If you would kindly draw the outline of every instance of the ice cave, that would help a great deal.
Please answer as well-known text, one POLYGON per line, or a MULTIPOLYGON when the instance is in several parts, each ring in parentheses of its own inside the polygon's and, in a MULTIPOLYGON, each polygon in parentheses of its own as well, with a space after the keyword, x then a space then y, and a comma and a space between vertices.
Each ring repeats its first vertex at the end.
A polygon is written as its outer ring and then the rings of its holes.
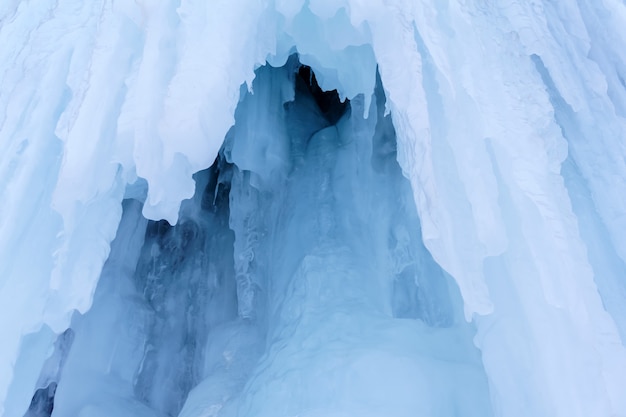
POLYGON ((130 0, 2 0, 0 10, 0 417, 626 417, 626 2, 620 0, 130 0))

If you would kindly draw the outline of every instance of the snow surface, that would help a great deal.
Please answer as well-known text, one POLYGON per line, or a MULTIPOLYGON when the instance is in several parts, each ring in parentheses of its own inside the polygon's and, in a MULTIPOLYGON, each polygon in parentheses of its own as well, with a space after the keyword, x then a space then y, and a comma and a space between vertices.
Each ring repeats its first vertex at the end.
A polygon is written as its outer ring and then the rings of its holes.
POLYGON ((54 392, 54 416, 291 416, 626 416, 626 236, 626 4, 619 0, 538 1, 226 0, 205 1, 7 0, 0 4, 0 313, 0 414, 7 417, 44 414, 54 392), (322 90, 337 90, 347 108, 323 114, 297 70, 300 63, 311 67, 322 90))

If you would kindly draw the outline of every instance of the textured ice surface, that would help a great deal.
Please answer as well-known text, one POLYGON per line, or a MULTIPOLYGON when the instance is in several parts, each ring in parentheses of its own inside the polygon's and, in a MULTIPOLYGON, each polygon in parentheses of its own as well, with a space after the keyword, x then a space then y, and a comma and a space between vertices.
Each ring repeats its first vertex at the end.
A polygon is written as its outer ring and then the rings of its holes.
POLYGON ((175 415, 182 406, 182 415, 403 415, 407 413, 514 416, 626 416, 625 300, 626 246, 626 141, 626 5, 616 0, 564 2, 342 1, 24 1, 10 0, 0 3, 0 332, 0 415, 46 415, 54 392, 54 415, 175 415), (351 104, 324 109, 318 93, 302 94, 302 75, 290 57, 294 52, 312 69, 322 90, 334 90, 351 104), (375 94, 377 67, 383 90, 375 94), (267 62, 278 69, 256 71, 267 62))

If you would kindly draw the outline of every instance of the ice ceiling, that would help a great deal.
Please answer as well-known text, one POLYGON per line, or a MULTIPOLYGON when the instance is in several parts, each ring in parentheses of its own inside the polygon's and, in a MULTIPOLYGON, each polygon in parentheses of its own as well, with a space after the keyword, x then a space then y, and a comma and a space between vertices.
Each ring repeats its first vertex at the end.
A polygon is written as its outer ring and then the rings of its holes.
POLYGON ((7 0, 0 5, 0 317, 0 414, 7 417, 324 416, 626 416, 626 264, 626 5, 620 1, 407 1, 349 0, 217 1, 7 0))

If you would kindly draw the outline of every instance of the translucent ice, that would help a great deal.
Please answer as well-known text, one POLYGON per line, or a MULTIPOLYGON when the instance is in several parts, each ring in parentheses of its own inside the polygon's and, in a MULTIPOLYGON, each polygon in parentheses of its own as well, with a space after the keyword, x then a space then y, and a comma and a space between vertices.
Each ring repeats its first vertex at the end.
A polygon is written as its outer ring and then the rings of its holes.
POLYGON ((626 416, 625 300, 626 223, 626 7, 622 1, 508 2, 340 0, 211 1, 7 0, 0 4, 0 294, 0 414, 10 417, 130 415, 161 416, 367 415, 626 416))

